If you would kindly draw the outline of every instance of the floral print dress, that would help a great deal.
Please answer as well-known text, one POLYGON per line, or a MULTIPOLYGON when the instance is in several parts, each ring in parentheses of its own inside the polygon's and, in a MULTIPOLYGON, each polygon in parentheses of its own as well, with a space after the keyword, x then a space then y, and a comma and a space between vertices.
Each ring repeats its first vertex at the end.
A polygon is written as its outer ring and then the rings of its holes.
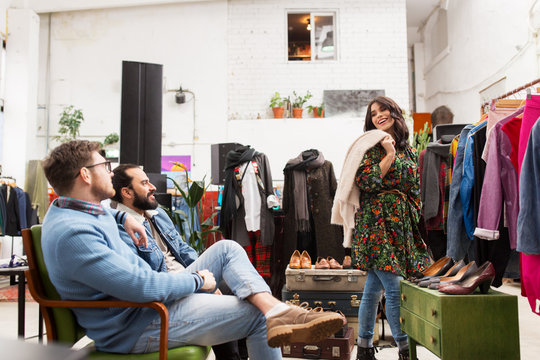
POLYGON ((407 278, 417 271, 423 271, 429 264, 429 258, 426 246, 421 237, 418 226, 421 208, 419 178, 417 171, 417 151, 408 145, 403 149, 397 150, 392 164, 384 179, 381 175, 380 163, 387 153, 380 143, 365 153, 363 160, 356 174, 356 184, 360 189, 360 205, 355 217, 355 227, 352 240, 352 250, 353 264, 358 268, 365 271, 373 269, 388 271, 407 278))

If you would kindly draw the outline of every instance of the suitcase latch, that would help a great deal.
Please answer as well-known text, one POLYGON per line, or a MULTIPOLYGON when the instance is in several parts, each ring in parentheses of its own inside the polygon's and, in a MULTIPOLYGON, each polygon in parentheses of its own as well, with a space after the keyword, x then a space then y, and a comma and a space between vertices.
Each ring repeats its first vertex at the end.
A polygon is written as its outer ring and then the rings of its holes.
POLYGON ((355 274, 354 276, 352 271, 349 271, 347 272, 348 276, 348 282, 358 283, 356 282, 358 282, 358 278, 355 274))
POLYGON ((296 281, 300 282, 304 282, 305 280, 305 273, 304 271, 300 271, 296 276, 296 281))
POLYGON ((350 302, 352 307, 359 307, 361 302, 362 301, 358 300, 358 296, 356 295, 351 295, 351 300, 350 302))
POLYGON ((290 345, 285 345, 284 347, 283 345, 282 351, 283 349, 283 354, 286 355, 290 355, 291 353, 291 349, 290 345))
POLYGON ((332 357, 339 358, 340 356, 340 349, 341 348, 333 346, 335 347, 332 347, 332 357))
POLYGON ((300 302, 299 298, 299 294, 298 293, 294 293, 293 298, 293 300, 288 300, 294 305, 299 306, 300 302))

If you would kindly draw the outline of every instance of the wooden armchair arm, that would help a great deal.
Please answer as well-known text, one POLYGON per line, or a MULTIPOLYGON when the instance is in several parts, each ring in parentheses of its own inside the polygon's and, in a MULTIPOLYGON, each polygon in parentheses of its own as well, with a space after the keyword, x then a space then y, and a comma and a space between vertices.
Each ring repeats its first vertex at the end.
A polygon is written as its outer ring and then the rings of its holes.
MULTIPOLYGON (((98 300, 94 301, 78 300, 52 300, 39 295, 35 290, 35 287, 29 284, 29 289, 32 296, 40 305, 45 307, 82 308, 98 308, 121 307, 149 307, 155 309, 160 316, 161 323, 160 328, 159 360, 167 360, 167 355, 168 349, 167 345, 168 341, 168 323, 169 315, 168 310, 164 304, 156 301, 152 302, 141 303, 117 300, 98 300)), ((26 270, 25 273, 28 282, 32 282, 31 270, 26 270)))

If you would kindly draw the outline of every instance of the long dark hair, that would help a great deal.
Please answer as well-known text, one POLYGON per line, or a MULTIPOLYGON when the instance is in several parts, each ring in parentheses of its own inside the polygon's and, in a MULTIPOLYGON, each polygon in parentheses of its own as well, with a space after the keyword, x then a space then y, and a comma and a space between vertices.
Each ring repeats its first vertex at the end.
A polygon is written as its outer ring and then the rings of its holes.
POLYGON ((365 120, 364 131, 376 129, 375 125, 373 123, 371 113, 371 107, 374 103, 378 103, 382 110, 386 110, 386 109, 390 110, 390 116, 394 119, 393 129, 396 145, 397 148, 402 149, 406 147, 408 143, 409 131, 402 114, 402 111, 395 101, 390 98, 383 96, 378 96, 371 101, 368 105, 365 120))

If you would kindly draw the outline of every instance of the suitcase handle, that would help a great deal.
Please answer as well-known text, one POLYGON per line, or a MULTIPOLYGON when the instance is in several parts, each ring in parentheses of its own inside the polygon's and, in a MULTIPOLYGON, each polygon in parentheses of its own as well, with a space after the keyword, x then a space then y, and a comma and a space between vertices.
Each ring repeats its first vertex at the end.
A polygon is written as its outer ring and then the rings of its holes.
POLYGON ((322 348, 318 346, 314 345, 306 345, 302 347, 303 358, 318 359, 320 359, 322 352, 322 348), (306 353, 306 350, 312 350, 310 351, 317 350, 318 352, 318 354, 312 353, 306 353))
POLYGON ((316 275, 312 277, 314 281, 333 281, 337 282, 341 281, 341 277, 337 275, 336 276, 328 275, 316 275))

